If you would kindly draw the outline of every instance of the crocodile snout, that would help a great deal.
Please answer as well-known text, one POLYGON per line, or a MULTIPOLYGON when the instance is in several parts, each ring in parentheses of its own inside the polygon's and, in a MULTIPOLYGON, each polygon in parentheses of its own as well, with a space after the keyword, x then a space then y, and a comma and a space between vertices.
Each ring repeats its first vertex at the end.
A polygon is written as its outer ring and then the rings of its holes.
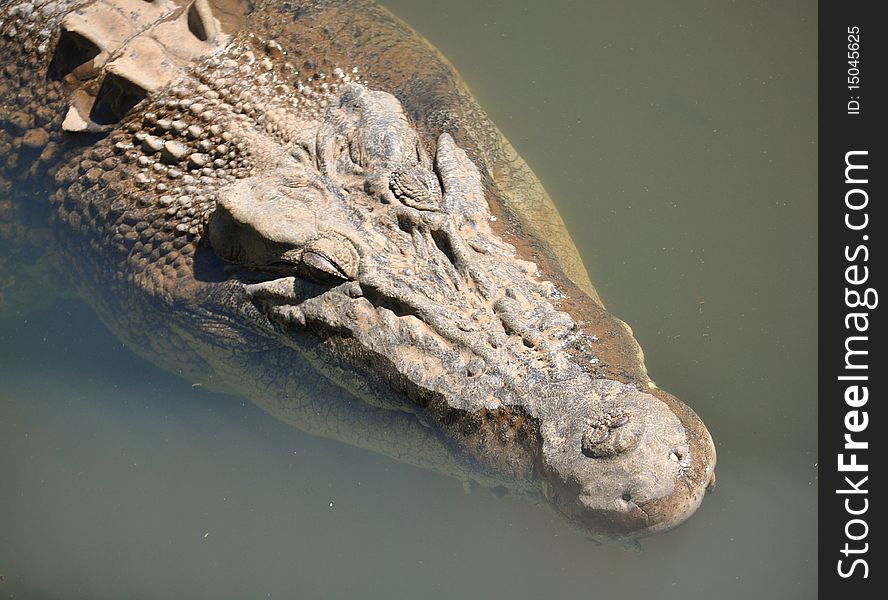
POLYGON ((711 437, 699 417, 690 409, 672 396, 659 390, 643 392, 632 386, 608 380, 597 380, 592 383, 586 404, 596 407, 573 432, 571 425, 562 423, 560 427, 543 427, 543 454, 546 464, 543 491, 558 511, 577 527, 597 540, 619 542, 635 539, 675 527, 690 517, 700 504, 713 479, 716 457, 711 437))

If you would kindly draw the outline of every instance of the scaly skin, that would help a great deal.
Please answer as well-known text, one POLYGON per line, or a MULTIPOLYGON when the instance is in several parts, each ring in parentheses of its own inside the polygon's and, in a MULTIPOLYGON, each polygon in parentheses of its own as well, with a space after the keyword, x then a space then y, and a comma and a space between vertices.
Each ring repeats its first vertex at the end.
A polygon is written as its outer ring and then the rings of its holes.
POLYGON ((8 1, 0 17, 0 57, 6 65, 0 85, 0 189, 8 189, 2 242, 22 252, 45 250, 58 282, 76 291, 124 341, 154 363, 216 388, 243 395, 301 429, 362 446, 461 478, 541 496, 570 522, 599 540, 629 540, 677 525, 695 511, 714 476, 715 454, 710 435, 691 409, 651 384, 631 330, 602 307, 549 200, 534 176, 471 98, 453 69, 418 35, 378 6, 354 0, 278 2, 148 0, 8 1), (52 234, 44 244, 23 238, 36 227, 47 214, 52 234))

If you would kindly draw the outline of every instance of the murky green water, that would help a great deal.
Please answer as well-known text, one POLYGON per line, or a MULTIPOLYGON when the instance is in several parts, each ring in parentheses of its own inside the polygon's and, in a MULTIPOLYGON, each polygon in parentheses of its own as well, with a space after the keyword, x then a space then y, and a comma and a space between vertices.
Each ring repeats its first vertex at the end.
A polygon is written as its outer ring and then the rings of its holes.
POLYGON ((560 519, 519 499, 464 490, 454 481, 286 427, 244 401, 203 391, 130 355, 79 303, 0 317, 0 575, 0 598, 412 598, 811 598, 816 593, 816 505, 816 2, 492 2, 391 0, 386 4, 431 39, 463 73, 480 102, 536 171, 560 207, 607 305, 634 328, 656 382, 694 407, 707 423, 719 449, 718 487, 689 522, 672 532, 647 539, 640 555, 596 546, 569 530, 560 519))

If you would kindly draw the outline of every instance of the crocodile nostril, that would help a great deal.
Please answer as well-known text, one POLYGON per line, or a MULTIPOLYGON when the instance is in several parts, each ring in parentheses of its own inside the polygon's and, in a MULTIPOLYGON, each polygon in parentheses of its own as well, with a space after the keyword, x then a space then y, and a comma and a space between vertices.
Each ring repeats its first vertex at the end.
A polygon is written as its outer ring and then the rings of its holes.
POLYGON ((625 425, 629 422, 629 414, 622 414, 617 417, 611 421, 610 426, 612 428, 617 428, 621 427, 625 425))
POLYGON ((581 443, 582 447, 582 453, 587 456, 591 457, 595 457, 599 455, 598 450, 601 445, 606 441, 610 434, 610 429, 606 427, 592 427, 582 437, 581 443))
POLYGON ((593 422, 581 437, 581 450, 583 455, 592 458, 602 458, 619 454, 624 452, 635 446, 640 436, 643 425, 638 419, 631 421, 629 413, 613 413, 607 412, 593 422))

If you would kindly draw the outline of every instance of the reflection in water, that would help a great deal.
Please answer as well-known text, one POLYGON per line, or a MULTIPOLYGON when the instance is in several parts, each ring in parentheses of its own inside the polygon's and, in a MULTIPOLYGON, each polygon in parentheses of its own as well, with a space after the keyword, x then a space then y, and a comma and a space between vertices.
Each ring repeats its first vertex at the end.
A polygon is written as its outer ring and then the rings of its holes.
POLYGON ((133 357, 79 304, 69 302, 28 314, 4 314, 0 323, 0 475, 0 591, 24 598, 290 597, 437 598, 642 597, 686 598, 811 597, 816 583, 814 298, 815 40, 814 4, 796 9, 697 3, 683 11, 659 2, 644 6, 587 6, 565 1, 555 3, 389 2, 392 9, 427 35, 460 69, 483 105, 536 171, 560 206, 607 304, 636 330, 656 382, 693 406, 707 422, 719 446, 719 486, 695 516, 678 530, 646 540, 640 555, 596 546, 569 530, 560 519, 519 499, 477 490, 466 495, 458 482, 291 429, 237 398, 211 394, 133 357))

